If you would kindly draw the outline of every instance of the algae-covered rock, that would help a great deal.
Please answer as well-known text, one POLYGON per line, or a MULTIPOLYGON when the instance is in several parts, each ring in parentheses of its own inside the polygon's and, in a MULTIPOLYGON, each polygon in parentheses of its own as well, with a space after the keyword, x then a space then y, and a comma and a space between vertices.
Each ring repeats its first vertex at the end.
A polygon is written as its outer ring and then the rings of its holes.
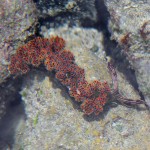
POLYGON ((139 1, 127 0, 121 1, 123 0, 105 0, 105 3, 107 7, 110 14, 109 28, 111 33, 111 38, 116 40, 118 42, 122 49, 121 53, 125 54, 127 58, 131 65, 130 67, 134 69, 137 80, 139 87, 148 103, 150 104, 150 1, 140 0, 139 1))
POLYGON ((34 4, 32 0, 11 0, 7 1, 5 0, 1 0, 0 3, 0 83, 4 81, 5 78, 9 76, 9 74, 7 68, 8 63, 9 65, 10 57, 15 51, 18 47, 20 45, 22 45, 27 38, 31 36, 35 33, 35 27, 37 19, 36 13, 36 9, 34 4))

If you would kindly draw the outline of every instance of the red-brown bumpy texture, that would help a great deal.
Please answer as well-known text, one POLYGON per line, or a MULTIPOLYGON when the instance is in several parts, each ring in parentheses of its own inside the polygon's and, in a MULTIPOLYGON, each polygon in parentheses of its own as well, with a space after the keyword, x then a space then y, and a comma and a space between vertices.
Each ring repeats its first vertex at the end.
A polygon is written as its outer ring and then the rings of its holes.
POLYGON ((110 92, 110 89, 107 83, 108 82, 93 81, 92 83, 88 83, 85 78, 85 76, 84 69, 80 68, 75 62, 75 59, 73 54, 68 50, 64 50, 65 46, 65 40, 60 37, 56 36, 57 37, 52 37, 49 39, 38 37, 32 40, 18 49, 16 53, 11 58, 11 62, 8 68, 11 74, 17 75, 21 75, 27 73, 30 69, 30 65, 35 66, 33 67, 38 67, 41 63, 44 64, 47 70, 52 71, 54 70, 56 72, 55 77, 64 85, 68 87, 69 87, 69 92, 71 97, 74 97, 75 100, 81 103, 81 108, 86 115, 89 115, 93 113, 96 115, 103 111, 103 106, 107 103, 110 92))

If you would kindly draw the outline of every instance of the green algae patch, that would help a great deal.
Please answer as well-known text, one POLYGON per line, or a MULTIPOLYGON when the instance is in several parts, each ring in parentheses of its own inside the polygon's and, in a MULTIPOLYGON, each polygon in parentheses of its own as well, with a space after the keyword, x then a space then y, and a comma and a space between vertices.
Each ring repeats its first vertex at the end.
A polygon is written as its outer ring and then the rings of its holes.
POLYGON ((27 93, 28 92, 24 91, 21 93, 22 97, 27 97, 27 93))
POLYGON ((39 114, 37 114, 35 118, 33 120, 33 125, 36 126, 38 122, 38 120, 39 114))

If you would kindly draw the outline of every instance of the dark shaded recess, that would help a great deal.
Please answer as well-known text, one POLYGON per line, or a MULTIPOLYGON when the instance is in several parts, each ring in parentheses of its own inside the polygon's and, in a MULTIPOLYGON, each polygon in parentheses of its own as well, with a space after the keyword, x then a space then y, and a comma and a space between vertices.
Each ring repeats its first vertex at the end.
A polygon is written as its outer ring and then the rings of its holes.
MULTIPOLYGON (((25 39, 24 42, 26 43, 30 41, 39 36, 40 36, 39 33, 39 28, 40 24, 38 23, 33 27, 35 27, 34 32, 35 33, 29 36, 27 36, 29 37, 25 39)), ((27 30, 30 31, 30 29, 27 30)), ((32 28, 32 27, 31 26, 31 28, 32 28)))
POLYGON ((19 93, 20 89, 21 91, 22 80, 21 78, 17 78, 14 80, 11 78, 9 78, 6 82, 0 85, 0 97, 2 101, 5 101, 5 108, 6 106, 5 112, 6 112, 4 116, 0 119, 0 150, 5 150, 8 148, 12 149, 12 147, 15 141, 15 131, 20 119, 23 118, 25 118, 25 112, 23 103, 21 99, 21 95, 19 93))
POLYGON ((111 36, 111 32, 110 34, 108 27, 108 22, 110 18, 110 15, 104 2, 104 0, 95 0, 95 4, 97 11, 98 19, 99 17, 98 21, 95 26, 98 30, 103 32, 104 38, 104 45, 106 53, 106 55, 111 57, 112 59, 113 57, 114 64, 117 68, 118 70, 124 74, 126 78, 129 82, 134 88, 135 90, 139 92, 139 96, 140 95, 143 100, 144 98, 144 97, 142 93, 139 89, 139 88, 135 74, 135 71, 129 67, 131 66, 128 60, 127 59, 126 55, 122 52, 122 49, 115 40, 110 40, 111 36))
POLYGON ((40 26, 44 25, 45 26, 48 28, 50 28, 50 25, 53 24, 52 28, 56 28, 61 27, 59 26, 67 23, 71 28, 74 24, 74 20, 75 22, 76 18, 72 13, 64 12, 62 13, 57 15, 53 17, 48 15, 47 14, 44 18, 40 17, 39 20, 40 26))
POLYGON ((76 1, 77 5, 78 6, 76 6, 70 10, 66 10, 65 5, 68 4, 69 0, 53 0, 55 1, 47 0, 34 0, 35 3, 38 10, 39 15, 37 16, 41 17, 39 19, 40 26, 43 25, 47 27, 48 28, 50 28, 50 23, 51 25, 53 24, 52 28, 56 28, 62 26, 60 25, 68 24, 69 27, 77 26, 81 26, 81 24, 85 24, 88 26, 94 26, 97 20, 94 14, 96 13, 95 6, 94 8, 94 3, 92 0, 86 1, 76 1), (45 11, 49 9, 53 9, 51 10, 58 9, 62 10, 62 12, 59 12, 57 15, 53 16, 49 16, 45 11))
POLYGON ((53 28, 57 28, 64 24, 68 24, 69 27, 77 26, 79 25, 84 26, 93 27, 95 26, 95 22, 94 21, 87 17, 88 18, 79 18, 78 14, 75 14, 71 12, 64 12, 60 14, 59 14, 54 17, 49 16, 47 15, 43 18, 40 17, 39 20, 39 27, 43 25, 47 27, 47 29, 52 27, 53 28), (50 25, 53 24, 53 26, 50 25))
POLYGON ((41 11, 45 10, 50 8, 50 7, 54 9, 54 8, 58 7, 56 8, 61 7, 65 7, 65 4, 69 1, 67 0, 52 0, 54 1, 50 0, 33 0, 35 3, 37 8, 41 11))

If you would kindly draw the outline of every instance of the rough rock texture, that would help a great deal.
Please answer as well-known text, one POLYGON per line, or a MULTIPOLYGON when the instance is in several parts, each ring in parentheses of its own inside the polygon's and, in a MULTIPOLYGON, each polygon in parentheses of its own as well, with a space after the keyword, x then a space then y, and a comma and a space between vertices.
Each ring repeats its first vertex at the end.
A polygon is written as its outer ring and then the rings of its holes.
MULTIPOLYGON (((34 70, 24 77, 24 83, 20 93, 25 104, 26 118, 25 126, 20 126, 17 130, 14 149, 26 149, 30 150, 34 149, 39 150, 43 149, 44 150, 93 150, 118 149, 122 150, 127 149, 148 149, 150 140, 149 130, 150 128, 149 116, 146 110, 141 111, 131 108, 127 108, 123 106, 119 106, 115 108, 106 107, 104 113, 103 113, 96 117, 92 116, 88 117, 83 116, 78 103, 77 103, 68 95, 67 88, 62 86, 54 77, 54 74, 41 69, 40 71, 34 70)), ((105 55, 102 44, 103 39, 102 34, 96 30, 92 29, 71 28, 65 27, 55 30, 51 29, 43 36, 48 37, 55 34, 63 37, 67 43, 66 49, 71 50, 75 56, 76 63, 85 70, 87 80, 91 80, 98 79, 102 81, 107 80, 111 85, 111 80, 107 68, 107 64, 105 60, 105 55)), ((127 96, 135 99, 139 97, 132 87, 125 79, 123 74, 119 73, 119 85, 121 92, 127 96)))
POLYGON ((27 38, 31 36, 35 33, 36 17, 35 9, 36 10, 34 3, 33 4, 32 0, 1 0, 0 3, 0 83, 4 81, 4 79, 8 77, 9 75, 8 71, 7 70, 7 66, 9 62, 10 55, 15 52, 16 48, 20 45, 22 45, 27 38))
POLYGON ((109 27, 112 37, 111 38, 116 40, 122 48, 122 52, 121 53, 125 54, 125 55, 130 63, 132 68, 135 70, 135 73, 139 87, 139 88, 142 92, 148 104, 150 105, 150 1, 146 0, 141 0, 137 1, 133 0, 123 0, 125 1, 119 0, 105 0, 105 3, 107 7, 110 14, 110 18, 109 27))
POLYGON ((97 14, 95 6, 95 1, 91 0, 62 0, 36 0, 36 5, 38 9, 39 15, 40 16, 42 20, 41 25, 42 23, 44 27, 42 28, 48 27, 46 28, 59 27, 60 25, 67 24, 70 26, 77 25, 75 26, 88 25, 93 25, 97 20, 97 14))

